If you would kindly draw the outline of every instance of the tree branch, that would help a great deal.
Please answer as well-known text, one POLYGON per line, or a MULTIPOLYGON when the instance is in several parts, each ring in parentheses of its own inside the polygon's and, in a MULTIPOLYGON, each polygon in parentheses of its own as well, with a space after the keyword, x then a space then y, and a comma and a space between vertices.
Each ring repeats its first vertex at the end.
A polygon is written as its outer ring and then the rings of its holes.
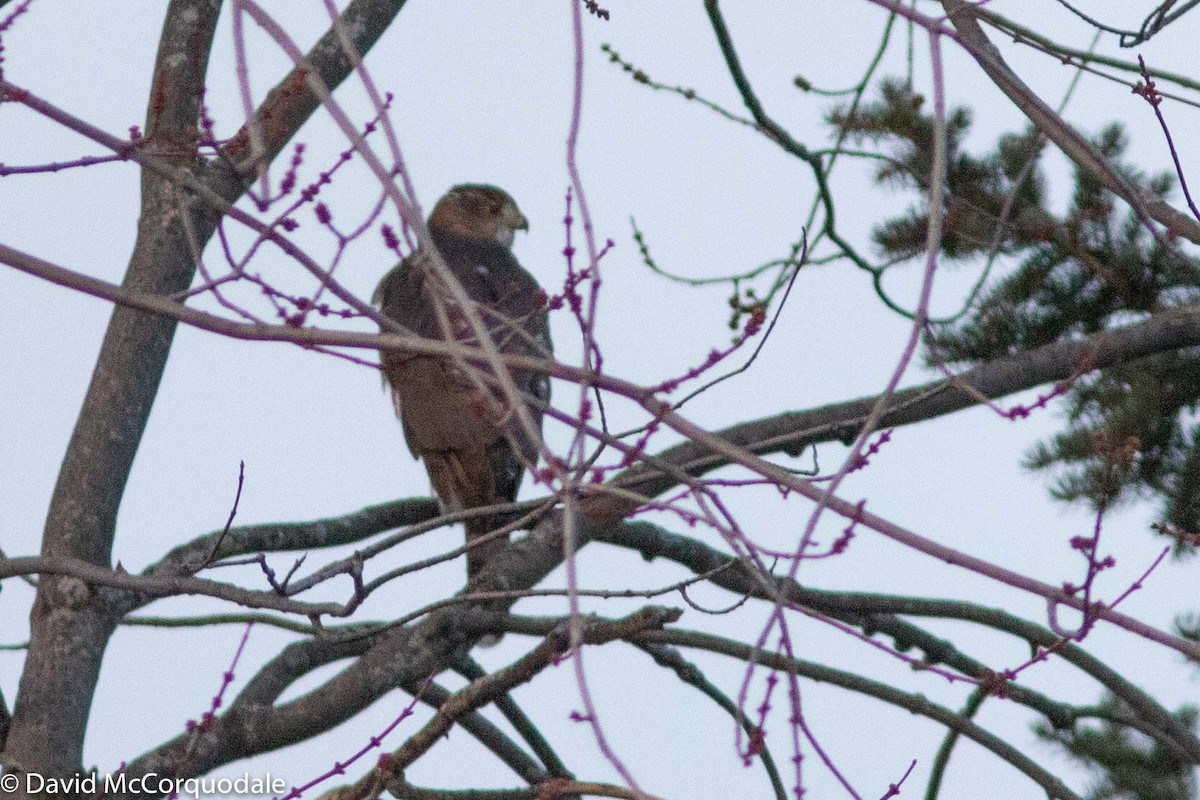
MULTIPOLYGON (((1080 339, 1056 342, 1034 350, 995 359, 962 372, 952 380, 942 379, 895 392, 879 424, 885 428, 913 424, 979 405, 982 399, 995 399, 1049 383, 1065 380, 1090 371, 1121 365, 1157 353, 1200 345, 1200 307, 1189 306, 1156 314, 1142 322, 1080 339)), ((877 400, 877 395, 746 422, 719 431, 722 439, 758 454, 781 452, 796 456, 807 446, 828 441, 852 442, 877 400)), ((658 458, 684 467, 692 474, 701 474, 730 463, 701 442, 688 441, 663 452, 658 458)), ((638 465, 612 479, 615 485, 633 488, 645 495, 657 496, 675 485, 670 479, 650 467, 638 465)))
MULTIPOLYGON (((118 506, 166 363, 176 325, 175 320, 120 306, 115 309, 52 497, 43 539, 43 556, 79 558, 101 568, 109 564, 118 506)), ((7 746, 8 757, 21 768, 50 776, 65 776, 80 770, 83 736, 103 653, 117 619, 97 595, 84 598, 59 590, 60 579, 41 584, 31 620, 31 640, 21 679, 7 746)), ((209 54, 221 3, 210 0, 172 0, 166 11, 147 114, 145 149, 182 170, 196 170, 197 123, 209 54)), ((219 217, 212 209, 181 197, 173 182, 144 169, 138 237, 124 281, 127 290, 170 296, 186 290, 194 275, 193 248, 200 250, 213 233, 219 217)), ((267 132, 268 155, 275 156, 317 106, 304 84, 289 78, 269 96, 258 114, 267 132)), ((342 15, 344 29, 354 32, 361 53, 369 49, 404 4, 404 0, 355 0, 342 15)), ((308 62, 330 87, 337 86, 353 68, 331 29, 317 45, 308 62)), ((227 147, 218 166, 205 175, 209 186, 231 203, 245 191, 235 166, 245 151, 245 137, 227 147)))
MULTIPOLYGON (((43 557, 79 559, 100 568, 109 565, 118 506, 158 386, 175 327, 175 320, 118 306, 113 313, 53 494, 43 536, 43 557)), ((116 624, 99 594, 58 577, 41 581, 31 618, 31 636, 14 709, 6 754, 20 768, 51 776, 65 776, 80 769, 84 732, 105 646, 116 624)), ((212 40, 221 4, 207 0, 173 0, 168 6, 156 60, 146 127, 148 134, 145 146, 163 160, 186 170, 194 164, 197 121, 212 40)), ((135 248, 126 274, 125 286, 134 291, 169 294, 186 288, 194 272, 180 215, 195 214, 195 228, 210 235, 216 220, 212 214, 180 204, 173 187, 145 171, 142 184, 142 209, 135 248)))
POLYGON ((362 601, 357 595, 344 603, 308 603, 294 600, 271 591, 253 591, 230 584, 182 576, 161 577, 129 574, 119 569, 113 570, 96 566, 85 560, 65 557, 27 557, 0 560, 0 578, 34 574, 70 579, 66 581, 50 581, 58 586, 58 591, 71 595, 78 604, 89 603, 108 606, 142 605, 150 599, 188 595, 212 597, 248 608, 260 608, 310 616, 346 616, 362 601), (123 596, 117 601, 111 592, 100 591, 98 586, 120 590, 123 596), (130 595, 142 595, 135 602, 130 595))
POLYGON ((648 654, 658 665, 671 670, 685 683, 694 687, 712 700, 741 726, 751 741, 760 742, 757 754, 763 765, 777 800, 787 800, 788 794, 765 740, 765 734, 744 714, 738 709, 737 704, 711 682, 697 666, 685 660, 676 648, 665 645, 639 641, 635 639, 634 644, 648 654))
MULTIPOLYGON (((574 779, 574 775, 567 768, 535 725, 517 704, 509 693, 495 698, 492 702, 541 760, 549 774, 558 778, 574 779)), ((484 677, 486 673, 479 664, 468 656, 453 667, 459 674, 471 681, 484 677)))
MULTIPOLYGON (((513 741, 499 729, 474 709, 456 718, 455 722, 487 748, 524 781, 532 786, 543 782, 551 777, 550 773, 527 754, 513 741)), ((432 683, 423 686, 419 685, 406 688, 411 694, 418 694, 421 701, 437 710, 439 715, 454 702, 456 695, 441 686, 432 683)), ((503 699, 502 695, 494 700, 503 699)))
POLYGON ((759 650, 753 646, 699 632, 665 629, 658 631, 644 631, 631 637, 632 641, 676 645, 727 655, 748 663, 755 663, 812 680, 838 686, 873 698, 930 719, 976 742, 1016 768, 1042 787, 1049 797, 1073 800, 1082 800, 1054 775, 1003 739, 949 709, 931 702, 922 695, 903 692, 885 684, 819 664, 759 650))
POLYGON ((1038 129, 1054 142, 1066 156, 1097 179, 1106 189, 1122 199, 1144 220, 1153 219, 1165 226, 1172 235, 1178 235, 1200 245, 1200 222, 1179 211, 1163 200, 1128 184, 1102 157, 1083 136, 1068 124, 1024 83, 1007 64, 978 23, 976 6, 964 0, 942 0, 942 4, 959 35, 959 41, 996 85, 1030 120, 1038 129))
MULTIPOLYGON (((439 510, 435 501, 427 498, 413 498, 375 505, 339 516, 297 523, 271 523, 234 527, 225 533, 216 557, 223 558, 254 553, 302 551, 352 544, 392 529, 418 524, 438 516, 439 510)), ((197 566, 206 560, 217 540, 222 538, 223 531, 214 531, 171 549, 159 562, 145 569, 144 575, 191 574, 197 566)))
POLYGON ((359 656, 369 651, 377 642, 378 637, 367 635, 360 636, 315 638, 293 642, 287 645, 252 677, 230 705, 231 709, 243 709, 249 712, 256 708, 264 708, 274 706, 282 694, 293 684, 314 670, 339 660, 359 656))
MULTIPOLYGON (((278 706, 239 704, 214 720, 199 736, 177 738, 133 760, 125 770, 131 778, 151 772, 183 776, 200 775, 229 762, 312 738, 352 717, 388 691, 428 679, 461 660, 484 633, 495 630, 498 619, 517 601, 518 590, 533 587, 562 561, 561 523, 555 514, 539 523, 529 535, 499 552, 471 587, 474 592, 503 587, 512 594, 492 600, 448 605, 433 610, 413 625, 370 634, 373 646, 346 669, 305 695, 278 706)), ((278 674, 265 679, 256 690, 256 696, 266 697, 300 668, 277 663, 278 674)), ((591 528, 582 531, 584 543, 591 534, 591 528)))
MULTIPOLYGON (((447 733, 460 717, 489 703, 494 699, 531 680, 544 669, 556 662, 570 650, 569 622, 560 625, 530 652, 507 667, 492 674, 478 678, 451 698, 428 724, 393 753, 385 768, 393 776, 402 777, 405 770, 447 733)), ((636 633, 658 628, 679 618, 682 612, 678 609, 649 606, 623 619, 611 622, 588 618, 582 626, 581 641, 586 644, 597 645, 632 636, 636 633)))
MULTIPOLYGON (((1129 705, 1140 720, 1123 721, 1187 754, 1187 758, 1200 762, 1200 739, 1145 692, 1077 645, 1065 642, 1050 630, 1000 610, 963 602, 808 589, 788 579, 776 579, 777 589, 787 601, 862 629, 866 633, 882 633, 894 639, 897 649, 919 648, 929 664, 943 663, 976 680, 986 680, 994 674, 990 668, 960 652, 956 647, 895 615, 937 617, 967 621, 1015 635, 1035 646, 1054 651, 1129 705)), ((758 578, 750 573, 741 561, 697 541, 646 523, 626 523, 598 531, 594 539, 635 550, 648 560, 662 556, 698 574, 711 574, 710 582, 736 594, 774 600, 774 596, 764 591, 758 578)), ((1056 728, 1069 727, 1077 717, 1071 708, 1012 682, 1006 686, 1007 697, 1043 714, 1056 728)), ((504 629, 520 631, 519 626, 506 625, 504 629)))

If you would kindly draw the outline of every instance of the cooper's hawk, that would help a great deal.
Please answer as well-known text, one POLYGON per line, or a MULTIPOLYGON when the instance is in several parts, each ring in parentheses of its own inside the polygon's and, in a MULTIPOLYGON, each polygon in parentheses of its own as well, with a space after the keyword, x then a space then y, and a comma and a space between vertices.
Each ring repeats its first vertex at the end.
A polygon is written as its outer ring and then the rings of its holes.
MULTIPOLYGON (((381 352, 382 366, 410 451, 424 463, 437 496, 448 511, 462 510, 514 501, 525 470, 537 462, 539 447, 494 381, 494 371, 481 364, 473 379, 455 359, 381 352)), ((550 357, 552 353, 544 295, 535 279, 520 266, 510 249, 516 230, 528 230, 528 222, 509 195, 494 186, 469 184, 454 187, 439 200, 428 220, 429 233, 444 263, 463 288, 500 353, 550 357)), ((422 337, 479 344, 461 306, 453 300, 427 252, 419 250, 384 276, 373 298, 384 314, 422 337)), ((538 433, 551 388, 546 374, 520 369, 508 370, 538 433)), ((467 577, 472 579, 507 539, 499 538, 468 550, 467 577)), ((504 523, 494 515, 487 515, 466 521, 467 543, 504 523)))

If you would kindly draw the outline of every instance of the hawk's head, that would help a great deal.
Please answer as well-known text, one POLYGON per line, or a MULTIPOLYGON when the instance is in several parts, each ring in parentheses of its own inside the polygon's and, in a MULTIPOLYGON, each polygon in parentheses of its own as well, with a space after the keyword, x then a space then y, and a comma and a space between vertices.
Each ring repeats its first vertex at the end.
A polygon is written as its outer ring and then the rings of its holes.
POLYGON ((474 239, 494 241, 511 248, 516 230, 528 230, 528 221, 508 194, 495 186, 483 184, 464 184, 453 187, 438 202, 428 220, 429 227, 474 239))

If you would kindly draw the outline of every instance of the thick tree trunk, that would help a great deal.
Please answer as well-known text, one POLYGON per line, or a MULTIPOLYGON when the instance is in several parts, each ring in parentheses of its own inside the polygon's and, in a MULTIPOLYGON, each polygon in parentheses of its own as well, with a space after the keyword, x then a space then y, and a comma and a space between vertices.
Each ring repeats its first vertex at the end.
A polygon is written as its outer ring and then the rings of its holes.
MULTIPOLYGON (((118 506, 164 370, 177 321, 118 306, 112 314, 93 376, 58 477, 43 535, 42 555, 79 557, 99 566, 109 566, 118 506)), ((117 621, 108 601, 110 593, 71 578, 43 575, 31 617, 31 636, 5 749, 5 759, 15 770, 64 777, 81 769, 84 734, 104 651, 117 621)), ((145 147, 162 160, 184 169, 194 168, 201 91, 220 4, 219 0, 173 0, 166 13, 147 118, 145 147)), ((195 213, 190 198, 160 175, 144 169, 138 238, 123 284, 160 295, 183 291, 190 285, 195 267, 182 214, 190 214, 199 249, 215 229, 216 215, 195 213)))

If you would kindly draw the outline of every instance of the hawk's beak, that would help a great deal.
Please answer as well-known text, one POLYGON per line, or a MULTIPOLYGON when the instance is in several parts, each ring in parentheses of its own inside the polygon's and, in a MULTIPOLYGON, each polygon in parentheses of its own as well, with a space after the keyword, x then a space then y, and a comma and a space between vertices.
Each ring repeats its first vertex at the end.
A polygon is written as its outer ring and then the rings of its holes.
POLYGON ((500 223, 505 227, 514 232, 518 230, 529 231, 529 224, 527 219, 521 211, 512 203, 507 203, 501 213, 500 223))
POLYGON ((527 218, 512 206, 506 208, 501 221, 502 225, 496 232, 497 240, 508 247, 512 246, 516 230, 529 231, 529 224, 527 218))

